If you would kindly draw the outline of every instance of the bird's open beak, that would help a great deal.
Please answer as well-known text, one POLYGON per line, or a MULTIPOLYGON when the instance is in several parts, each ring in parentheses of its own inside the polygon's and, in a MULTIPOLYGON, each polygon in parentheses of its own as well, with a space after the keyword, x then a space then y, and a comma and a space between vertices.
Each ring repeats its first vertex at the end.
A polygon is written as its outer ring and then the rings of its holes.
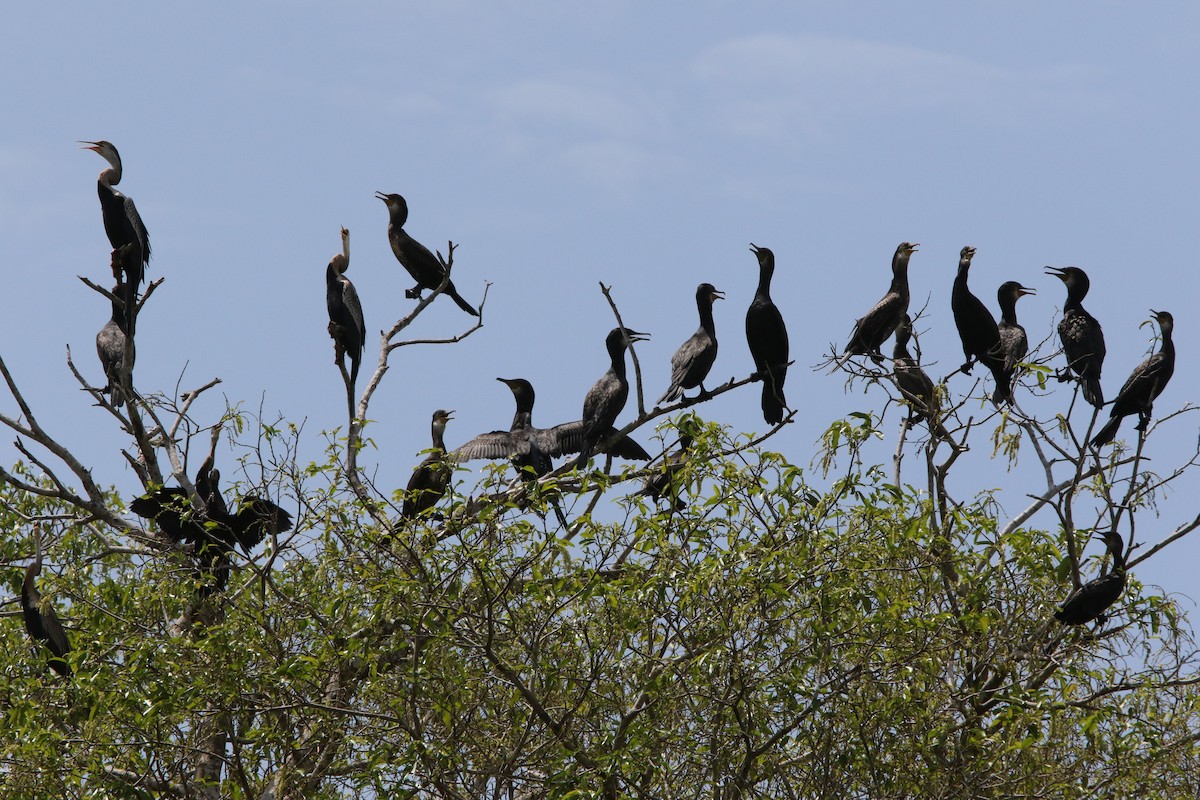
POLYGON ((1036 290, 1034 289, 1022 286, 1018 286, 1018 295, 1021 296, 1032 295, 1036 295, 1036 290))
POLYGON ((87 141, 85 140, 79 140, 78 143, 86 146, 80 149, 86 149, 95 151, 99 148, 98 142, 87 141))
POLYGON ((1064 275, 1066 271, 1061 268, 1057 268, 1049 266, 1045 266, 1045 274, 1052 275, 1061 279, 1064 275))
POLYGON ((631 342, 649 341, 650 335, 647 333, 638 332, 631 329, 625 328, 626 332, 631 342))
POLYGON ((725 299, 724 293, 719 290, 713 289, 712 296, 713 300, 720 300, 725 299))
POLYGON ((378 191, 375 194, 376 197, 386 203, 388 202, 388 198, 386 194, 382 192, 378 191))

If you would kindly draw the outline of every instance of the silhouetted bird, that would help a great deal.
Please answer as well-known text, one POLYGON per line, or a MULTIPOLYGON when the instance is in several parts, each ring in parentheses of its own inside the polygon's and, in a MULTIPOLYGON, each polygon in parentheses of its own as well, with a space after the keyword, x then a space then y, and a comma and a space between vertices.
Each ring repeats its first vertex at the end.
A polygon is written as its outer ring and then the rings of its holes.
MULTIPOLYGON (((411 237, 404 229, 408 216, 408 206, 402 195, 377 192, 376 197, 386 203, 389 213, 388 238, 395 256, 416 282, 415 286, 404 294, 411 299, 419 299, 423 289, 434 290, 440 286, 446 275, 446 269, 435 255, 423 245, 411 237)), ((478 316, 478 312, 460 296, 451 280, 447 285, 443 293, 452 298, 460 308, 470 314, 478 316)))
POLYGON ((1168 312, 1150 310, 1161 329, 1161 345, 1159 350, 1135 368, 1121 389, 1110 410, 1110 419, 1090 442, 1093 447, 1098 447, 1113 441, 1123 417, 1136 413, 1140 416, 1136 431, 1145 431, 1151 419, 1153 402, 1160 395, 1172 376, 1175 364, 1175 350, 1172 337, 1173 327, 1173 316, 1168 312))
POLYGON ((933 382, 909 352, 907 346, 912 334, 912 320, 906 313, 896 329, 893 356, 893 373, 898 388, 909 406, 909 419, 923 419, 935 437, 952 442, 951 436, 940 420, 940 405, 933 382))
POLYGON ((1001 319, 998 325, 1000 341, 998 354, 1002 357, 1004 382, 998 380, 993 399, 997 405, 1011 400, 1012 387, 1015 382, 1018 365, 1023 361, 1028 352, 1028 338, 1025 330, 1017 321, 1016 304, 1021 296, 1036 294, 1035 290, 1025 287, 1014 281, 1007 281, 1000 286, 997 293, 998 301, 1001 311, 1001 319))
MULTIPOLYGON (((528 380, 496 378, 512 391, 517 406, 509 431, 498 430, 478 435, 452 451, 451 456, 455 461, 468 461, 478 459, 509 459, 525 478, 541 477, 553 469, 552 458, 579 452, 584 444, 584 425, 582 421, 574 421, 543 429, 535 427, 532 422, 532 413, 536 397, 533 387, 528 380)), ((614 455, 631 460, 648 460, 650 456, 636 441, 626 435, 610 452, 614 455)), ((612 437, 617 431, 611 428, 601 437, 602 441, 612 437)))
POLYGON ((365 340, 365 323, 359 296, 352 282, 344 276, 349 264, 349 231, 342 227, 343 252, 335 255, 328 265, 326 271, 327 293, 326 297, 329 320, 328 332, 335 342, 335 364, 343 365, 343 356, 349 356, 351 363, 350 379, 353 387, 358 374, 365 340))
POLYGON ((713 318, 713 303, 724 295, 709 283, 701 283, 696 290, 696 302, 700 319, 700 328, 678 348, 671 360, 672 372, 670 385, 658 402, 672 402, 684 397, 685 390, 700 387, 700 398, 707 394, 703 384, 716 358, 718 347, 713 318))
POLYGON ((643 486, 636 494, 646 496, 656 501, 666 498, 670 500, 674 511, 679 512, 686 508, 686 504, 681 498, 681 490, 680 481, 683 468, 694 440, 692 433, 684 431, 679 435, 679 449, 664 458, 657 471, 647 476, 643 486))
POLYGON ((763 382, 761 405, 765 422, 773 425, 781 423, 787 406, 784 389, 789 358, 788 336, 783 318, 770 296, 770 287, 775 265, 775 259, 772 250, 751 244, 750 249, 756 256, 759 266, 759 279, 757 289, 746 316, 746 332, 748 345, 755 365, 755 377, 763 382))
POLYGON ((25 627, 31 638, 42 643, 50 650, 52 657, 47 659, 47 665, 64 677, 71 677, 73 670, 65 658, 72 648, 66 633, 52 604, 44 601, 36 586, 36 578, 40 575, 42 566, 42 544, 40 531, 35 531, 36 560, 26 567, 21 595, 21 604, 25 627))
POLYGON ((951 306, 966 360, 960 369, 969 375, 975 362, 981 363, 990 370, 997 385, 992 398, 997 405, 1010 399, 1011 375, 1005 368, 1005 362, 1001 350, 999 329, 994 317, 984 304, 968 289, 968 277, 972 259, 976 251, 974 247, 966 246, 961 249, 958 268, 952 291, 951 306))
POLYGON ((1114 561, 1109 572, 1091 580, 1072 591, 1059 610, 1054 613, 1054 618, 1067 625, 1082 625, 1101 618, 1106 610, 1118 600, 1123 592, 1126 584, 1126 565, 1124 557, 1124 543, 1121 536, 1115 530, 1103 534, 1108 550, 1114 561))
POLYGON ((578 464, 585 464, 598 446, 610 436, 617 417, 623 409, 628 397, 629 387, 626 375, 625 350, 634 342, 649 340, 648 334, 618 327, 611 330, 606 339, 606 348, 610 358, 610 367, 595 383, 585 395, 582 414, 583 438, 578 464))
MULTIPOLYGON (((125 394, 122 388, 122 376, 126 351, 126 333, 127 319, 122 303, 117 300, 124 297, 124 287, 118 283, 113 289, 112 314, 110 319, 97 334, 96 339, 97 352, 106 378, 106 385, 101 391, 110 395, 112 405, 117 408, 121 407, 125 401, 125 394)), ((131 346, 130 356, 136 355, 131 346)))
POLYGON ((892 280, 888 291, 878 303, 863 317, 857 320, 849 342, 844 349, 844 355, 868 355, 877 363, 882 363, 881 346, 893 333, 906 315, 910 299, 908 276, 908 266, 912 253, 916 252, 919 245, 903 241, 895 251, 892 262, 892 280))
POLYGON ((1082 269, 1072 266, 1063 268, 1046 267, 1046 273, 1059 278, 1066 285, 1067 297, 1063 307, 1063 315, 1057 327, 1063 346, 1069 369, 1068 373, 1057 375, 1060 381, 1066 380, 1071 370, 1079 377, 1084 400, 1098 409, 1104 405, 1103 393, 1101 385, 1101 373, 1106 351, 1103 333, 1100 323, 1083 308, 1082 303, 1090 288, 1090 280, 1082 269))
POLYGON ((447 422, 452 419, 453 412, 439 409, 433 413, 431 426, 432 442, 432 450, 414 470, 408 483, 402 507, 401 519, 410 520, 431 510, 445 494, 452 476, 452 468, 447 459, 447 454, 444 442, 444 433, 447 422))
POLYGON ((125 270, 126 310, 129 324, 127 330, 135 330, 135 300, 138 287, 144 279, 145 267, 151 258, 151 249, 147 231, 133 200, 114 188, 121 181, 123 174, 121 158, 115 146, 107 141, 84 142, 85 148, 97 153, 111 165, 100 173, 97 186, 106 234, 114 251, 128 245, 134 251, 119 260, 125 270))

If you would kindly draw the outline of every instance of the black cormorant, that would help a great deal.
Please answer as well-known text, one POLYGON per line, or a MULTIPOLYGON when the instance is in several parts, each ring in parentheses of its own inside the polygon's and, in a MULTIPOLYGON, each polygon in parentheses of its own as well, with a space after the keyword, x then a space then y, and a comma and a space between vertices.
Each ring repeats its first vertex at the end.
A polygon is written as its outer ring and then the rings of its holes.
MULTIPOLYGON (((417 283, 412 289, 406 291, 406 298, 419 299, 423 289, 434 290, 440 286, 446 274, 446 270, 438 259, 430 250, 410 236, 404 229, 408 216, 408 205, 400 194, 376 192, 376 197, 386 203, 389 213, 388 236, 394 255, 417 283)), ((478 312, 459 294, 451 280, 443 291, 465 312, 478 316, 478 312)))
POLYGON ((1028 352, 1028 341, 1026 331, 1017 321, 1016 304, 1021 296, 1036 294, 1035 290, 1023 286, 1015 281, 1007 281, 1000 286, 997 293, 998 302, 1001 310, 1001 319, 998 325, 1000 354, 1003 359, 1003 371, 1007 381, 1002 385, 998 382, 993 399, 998 404, 1011 400, 1011 393, 1018 365, 1023 361, 1028 352))
POLYGON ((940 420, 940 405, 933 382, 909 352, 907 346, 912 334, 912 320, 906 313, 896 329, 893 353, 893 373, 897 386, 910 408, 910 419, 916 418, 924 420, 933 435, 946 441, 952 441, 951 436, 940 420))
MULTIPOLYGON (((532 423, 532 413, 536 396, 532 385, 525 379, 496 378, 509 387, 514 397, 516 408, 509 431, 498 430, 478 435, 454 450, 450 456, 456 461, 468 461, 478 459, 509 459, 525 478, 541 477, 553 469, 552 458, 579 452, 584 444, 583 421, 568 422, 549 428, 537 428, 532 423)), ((648 460, 651 456, 635 441, 627 435, 610 451, 613 455, 632 460, 648 460)), ((601 438, 602 442, 616 434, 615 428, 610 428, 601 438)))
POLYGON ((1150 310, 1161 329, 1161 345, 1159 350, 1135 368, 1121 389, 1110 410, 1110 419, 1090 442, 1093 447, 1098 447, 1113 441, 1123 417, 1137 413, 1140 420, 1135 430, 1145 431, 1151 419, 1153 402, 1160 395, 1172 376, 1175 364, 1175 350, 1172 337, 1173 327, 1173 316, 1168 312, 1150 310))
POLYGON ((910 299, 908 276, 908 266, 912 253, 916 252, 919 245, 903 241, 895 251, 892 262, 892 280, 888 291, 878 303, 865 315, 857 321, 850 340, 843 351, 847 355, 868 355, 877 363, 882 363, 881 346, 894 332, 906 314, 910 299))
POLYGON ((444 495, 451 479, 453 471, 448 461, 444 441, 444 433, 447 422, 452 419, 453 411, 439 409, 433 413, 431 426, 432 440, 432 450, 414 470, 408 483, 402 507, 401 518, 407 520, 413 519, 433 508, 444 495))
POLYGON ((972 293, 968 287, 969 268, 976 249, 970 246, 964 246, 961 251, 957 272, 953 285, 951 303, 953 314, 966 360, 960 369, 969 375, 975 362, 981 363, 990 370, 996 383, 993 399, 997 404, 1010 400, 1011 374, 1005 368, 1005 361, 1001 352, 999 327, 994 317, 981 300, 972 293))
POLYGON ((789 358, 788 336, 783 318, 770 296, 770 285, 774 271, 775 259, 772 250, 751 244, 750 249, 756 256, 759 266, 759 279, 756 292, 746 315, 746 332, 748 345, 755 365, 755 377, 763 381, 761 405, 765 422, 773 425, 782 423, 786 404, 784 389, 789 358))
POLYGON ((647 496, 656 501, 666 498, 670 500, 674 511, 679 512, 686 508, 686 504, 681 498, 680 476, 694 439, 692 433, 685 431, 680 433, 678 450, 664 458, 657 471, 647 476, 642 489, 637 492, 638 495, 647 496))
MULTIPOLYGON (((1101 378, 1102 367, 1106 352, 1103 332, 1099 322, 1083 308, 1082 303, 1090 288, 1090 280, 1082 269, 1071 266, 1063 268, 1046 267, 1046 273, 1059 278, 1066 285, 1067 297, 1063 307, 1063 315, 1057 327, 1063 346, 1069 369, 1079 377, 1085 401, 1097 408, 1104 406, 1101 378)), ((1067 380, 1066 376, 1060 373, 1059 380, 1067 380)))
POLYGON ((26 567, 21 594, 21 604, 25 627, 31 638, 46 645, 53 657, 46 660, 48 665, 62 676, 69 678, 72 674, 72 668, 65 658, 72 649, 66 633, 52 603, 44 602, 42 597, 36 586, 36 579, 40 574, 42 566, 42 544, 40 531, 35 531, 36 560, 26 567))
POLYGON ((1053 614, 1055 618, 1066 625, 1083 625, 1102 617, 1105 611, 1119 599, 1124 590, 1126 582, 1126 566, 1124 556, 1124 543, 1120 534, 1114 531, 1110 531, 1103 535, 1106 541, 1108 550, 1114 561, 1109 572, 1088 582, 1074 590, 1064 602, 1061 608, 1053 614))
POLYGON ((125 270, 126 302, 126 311, 129 321, 128 331, 134 330, 135 304, 137 289, 144 279, 145 267, 151 258, 151 248, 147 231, 133 200, 114 188, 121 181, 123 173, 121 158, 115 146, 110 142, 102 140, 93 142, 85 141, 80 143, 104 158, 111 165, 100 173, 97 186, 106 234, 114 251, 128 245, 133 251, 119 260, 125 270))
MULTIPOLYGON (((110 394, 112 406, 119 409, 125 401, 121 376, 124 371, 124 362, 126 351, 126 339, 127 319, 122 302, 125 294, 123 285, 119 284, 113 288, 112 314, 110 319, 96 335, 96 347, 106 379, 106 385, 101 391, 110 394)), ((131 349, 131 356, 135 352, 131 349)))
POLYGON ((700 328, 680 346, 671 359, 672 373, 670 386, 658 402, 672 402, 684 396, 685 390, 700 387, 700 397, 707 395, 702 383, 716 359, 718 347, 713 318, 713 303, 724 295, 709 283, 701 283, 696 290, 696 302, 700 319, 700 328))
POLYGON ((626 375, 625 350, 634 342, 649 340, 648 334, 618 327, 611 330, 606 339, 606 348, 610 358, 610 367, 594 384, 585 395, 581 417, 583 441, 580 451, 579 464, 585 464, 599 444, 611 435, 617 417, 623 409, 628 397, 629 387, 626 375))
POLYGON ((343 252, 335 255, 328 265, 326 273, 327 291, 327 312, 330 320, 328 330, 335 343, 335 364, 343 364, 343 353, 351 359, 351 386, 355 383, 359 370, 365 338, 365 324, 359 296, 353 284, 345 275, 349 262, 349 231, 342 227, 343 252))

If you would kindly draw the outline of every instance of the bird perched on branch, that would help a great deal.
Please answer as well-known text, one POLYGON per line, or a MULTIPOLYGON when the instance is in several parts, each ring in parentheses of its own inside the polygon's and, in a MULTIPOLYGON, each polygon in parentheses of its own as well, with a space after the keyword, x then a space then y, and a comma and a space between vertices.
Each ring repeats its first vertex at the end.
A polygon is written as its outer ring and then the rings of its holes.
POLYGON ((951 436, 940 420, 940 406, 933 382, 909 352, 908 343, 912 335, 912 319, 905 313, 895 332, 895 339, 893 353, 893 373, 897 386, 909 406, 909 418, 924 420, 933 436, 952 443, 951 436))
POLYGON ((626 375, 625 351, 633 342, 647 341, 650 335, 625 328, 618 327, 611 330, 606 339, 606 348, 610 358, 610 367, 595 383, 585 395, 582 414, 582 431, 583 441, 580 451, 579 464, 586 464, 595 449, 611 435, 617 417, 623 409, 628 399, 629 387, 626 375))
POLYGON ((126 313, 128 317, 128 331, 134 331, 135 302, 137 289, 144 279, 145 271, 151 256, 151 248, 147 231, 133 200, 115 188, 121 181, 123 174, 122 162, 117 149, 110 141, 82 141, 86 149, 97 153, 111 165, 99 174, 97 188, 102 210, 104 227, 113 251, 127 246, 128 255, 119 259, 125 271, 124 282, 126 289, 126 313))
POLYGON ((1054 613, 1054 618, 1067 625, 1082 625, 1101 618, 1106 610, 1119 599, 1124 590, 1127 578, 1123 538, 1115 531, 1108 531, 1102 535, 1106 542, 1108 551, 1114 561, 1109 572, 1091 580, 1071 592, 1059 610, 1054 613))
POLYGON ((998 405, 1011 399, 1011 372, 1005 368, 1005 360, 1002 350, 999 327, 994 317, 981 300, 972 293, 968 286, 969 269, 976 251, 974 247, 964 246, 961 251, 957 272, 953 285, 951 300, 953 314, 966 360, 960 369, 968 375, 976 361, 984 365, 991 372, 996 384, 992 400, 998 405))
POLYGON ((999 350, 997 355, 1003 359, 1002 377, 1003 381, 998 380, 993 399, 997 405, 1011 400, 1017 369, 1028 353, 1028 339, 1025 329, 1017 321, 1016 304, 1021 296, 1036 294, 1035 290, 1023 286, 1015 281, 1007 281, 1000 286, 997 293, 998 303, 1001 310, 1001 319, 998 324, 999 340, 999 350))
POLYGON ((123 305, 124 287, 120 283, 112 289, 112 313, 110 319, 96 335, 96 348, 106 379, 106 385, 101 391, 110 395, 113 408, 120 408, 125 402, 124 384, 122 375, 132 369, 135 352, 130 341, 130 370, 126 370, 124 364, 126 353, 128 320, 123 305))
POLYGON ((716 358, 718 346, 713 317, 713 305, 716 300, 723 299, 723 294, 708 283, 702 283, 696 289, 696 302, 700 319, 700 328, 680 346, 671 359, 672 373, 670 385, 658 402, 671 402, 682 398, 686 389, 700 387, 700 398, 707 394, 702 382, 707 376, 716 358))
POLYGON ((772 425, 781 424, 787 404, 784 391, 789 358, 789 345, 786 327, 782 316, 770 295, 770 287, 775 267, 775 257, 770 249, 751 244, 750 249, 756 256, 759 267, 759 279, 756 292, 746 315, 746 331, 747 341, 755 366, 755 376, 763 382, 761 406, 765 422, 772 425))
POLYGON ((452 419, 453 411, 438 409, 433 414, 431 424, 432 447, 430 452, 414 470, 407 485, 401 513, 401 520, 414 519, 432 509, 444 495, 449 485, 453 471, 447 459, 447 453, 444 441, 444 432, 448 421, 452 419))
MULTIPOLYGON (((416 281, 416 285, 405 293, 409 299, 419 299, 423 290, 436 290, 445 278, 447 270, 440 260, 426 247, 411 237, 404 229, 409 213, 405 198, 398 194, 377 192, 376 197, 385 203, 389 212, 388 238, 395 257, 416 281)), ((452 298, 463 311, 478 317, 478 311, 462 298, 452 281, 447 283, 443 293, 452 298)))
POLYGON ((21 594, 21 604, 25 627, 31 638, 44 644, 50 651, 52 657, 47 659, 48 666, 64 677, 70 677, 73 673, 71 666, 65 659, 67 655, 72 649, 65 630, 52 604, 44 601, 36 586, 36 579, 41 573, 43 557, 43 547, 40 529, 35 529, 34 535, 36 551, 35 561, 26 567, 21 594))
POLYGON ((657 471, 647 476, 642 487, 636 494, 649 497, 656 501, 666 498, 670 500, 674 511, 679 512, 686 508, 686 504, 681 498, 681 474, 694 441, 694 435, 691 430, 685 429, 680 432, 678 449, 669 455, 665 456, 657 471))
POLYGON ((335 344, 335 364, 343 365, 343 356, 349 356, 351 363, 350 379, 352 387, 355 383, 360 365, 365 338, 365 324, 360 299, 352 282, 344 276, 349 264, 349 230, 341 228, 343 252, 335 255, 327 266, 326 274, 327 292, 326 300, 329 319, 328 331, 335 344))
POLYGON ((1140 416, 1136 431, 1145 431, 1151 419, 1153 402, 1161 393, 1173 375, 1175 363, 1175 350, 1173 342, 1173 316, 1168 312, 1151 310, 1154 320, 1159 324, 1161 332, 1161 344, 1159 350, 1135 368, 1123 386, 1112 406, 1109 420, 1091 441, 1091 446, 1098 447, 1113 441, 1123 417, 1136 413, 1140 416))
POLYGON ((1100 381, 1106 350, 1103 332, 1099 322, 1083 308, 1082 303, 1090 288, 1090 281, 1086 273, 1078 267, 1070 266, 1063 268, 1046 267, 1046 273, 1061 279, 1067 288, 1067 298, 1063 308, 1063 315, 1057 327, 1068 364, 1068 372, 1057 375, 1060 381, 1067 380, 1071 370, 1078 376, 1084 400, 1096 408, 1104 406, 1103 392, 1100 381))
POLYGON ((892 280, 886 295, 865 315, 857 321, 849 342, 845 347, 842 362, 850 355, 868 355, 877 363, 882 363, 881 346, 893 333, 906 315, 910 299, 908 276, 908 266, 912 254, 917 251, 919 245, 903 241, 897 248, 892 259, 892 280))

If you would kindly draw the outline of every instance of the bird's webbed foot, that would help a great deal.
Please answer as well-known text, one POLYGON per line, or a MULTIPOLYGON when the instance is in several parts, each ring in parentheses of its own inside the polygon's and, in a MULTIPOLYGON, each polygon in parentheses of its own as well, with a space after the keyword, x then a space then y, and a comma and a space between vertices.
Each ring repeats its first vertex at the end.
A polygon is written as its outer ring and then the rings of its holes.
POLYGON ((1151 420, 1152 413, 1152 409, 1150 406, 1139 411, 1139 421, 1135 429, 1140 432, 1144 432, 1146 431, 1151 420))
POLYGON ((1064 369, 1057 369, 1054 375, 1055 379, 1060 383, 1075 380, 1075 378, 1069 368, 1064 369))
POLYGON ((422 288, 419 284, 410 289, 405 291, 405 295, 407 299, 412 299, 421 300, 422 288))
POLYGON ((884 362, 884 357, 880 351, 877 349, 869 353, 869 356, 874 363, 881 366, 884 362))
POLYGON ((972 371, 975 361, 974 359, 969 359, 963 363, 960 368, 963 374, 970 375, 972 371))

